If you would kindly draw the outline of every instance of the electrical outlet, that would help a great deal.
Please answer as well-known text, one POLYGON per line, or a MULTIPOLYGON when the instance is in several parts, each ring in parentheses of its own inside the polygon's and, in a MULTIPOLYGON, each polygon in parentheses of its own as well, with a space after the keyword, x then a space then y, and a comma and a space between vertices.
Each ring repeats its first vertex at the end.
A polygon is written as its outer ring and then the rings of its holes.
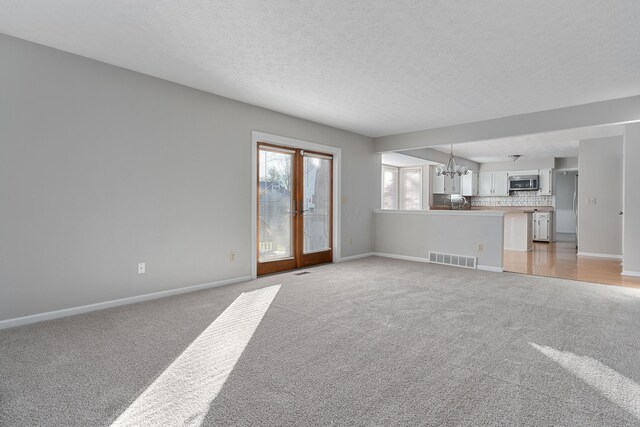
POLYGON ((482 252, 484 249, 483 244, 478 244, 477 246, 477 250, 478 252, 482 252))
POLYGON ((146 263, 142 262, 144 263, 138 263, 138 274, 145 274, 146 272, 146 263))
POLYGON ((229 256, 231 262, 234 262, 236 259, 236 252, 234 251, 230 251, 229 256))

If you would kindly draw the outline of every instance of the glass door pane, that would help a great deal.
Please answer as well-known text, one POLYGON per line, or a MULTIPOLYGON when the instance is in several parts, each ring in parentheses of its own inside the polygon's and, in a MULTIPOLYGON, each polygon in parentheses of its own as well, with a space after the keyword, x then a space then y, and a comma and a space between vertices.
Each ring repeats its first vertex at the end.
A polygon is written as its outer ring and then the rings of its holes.
POLYGON ((302 202, 303 224, 303 254, 331 250, 331 178, 332 170, 330 157, 305 153, 303 164, 303 198, 302 202))
POLYGON ((293 221, 295 213, 293 194, 293 161, 295 152, 291 151, 259 147, 259 188, 258 226, 259 262, 274 261, 294 257, 293 244, 293 221))

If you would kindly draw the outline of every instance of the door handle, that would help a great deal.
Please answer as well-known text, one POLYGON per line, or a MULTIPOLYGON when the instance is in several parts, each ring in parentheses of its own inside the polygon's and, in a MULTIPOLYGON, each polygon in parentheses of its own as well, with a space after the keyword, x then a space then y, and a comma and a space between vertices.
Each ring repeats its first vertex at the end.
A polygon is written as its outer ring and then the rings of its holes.
POLYGON ((623 215, 623 211, 619 211, 618 215, 619 213, 619 215, 623 215))

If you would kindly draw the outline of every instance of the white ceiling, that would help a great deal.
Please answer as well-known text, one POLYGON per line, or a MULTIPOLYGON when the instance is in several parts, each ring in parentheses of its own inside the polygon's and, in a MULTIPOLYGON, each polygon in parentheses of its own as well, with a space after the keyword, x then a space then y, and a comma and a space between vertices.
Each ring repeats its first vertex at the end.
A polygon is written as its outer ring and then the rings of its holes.
POLYGON ((193 0, 189 1, 159 0, 0 0, 0 32, 256 105, 371 136, 379 136, 526 113, 640 94, 640 0, 597 1, 589 0, 520 1, 317 0, 307 1, 275 0, 193 0))
MULTIPOLYGON (((498 139, 456 144, 453 147, 454 155, 466 158, 479 163, 485 163, 507 161, 511 160, 507 155, 518 154, 523 158, 577 157, 579 140, 622 135, 624 135, 624 125, 612 125, 595 127, 583 128, 498 139)), ((450 145, 428 147, 446 153, 450 152, 450 145)))

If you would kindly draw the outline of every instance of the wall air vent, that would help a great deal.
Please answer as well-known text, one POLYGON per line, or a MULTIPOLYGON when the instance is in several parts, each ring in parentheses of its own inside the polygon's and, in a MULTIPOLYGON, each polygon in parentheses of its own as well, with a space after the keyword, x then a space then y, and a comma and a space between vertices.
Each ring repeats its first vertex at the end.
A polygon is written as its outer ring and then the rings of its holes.
POLYGON ((474 269, 476 268, 477 258, 475 257, 469 257, 460 255, 456 255, 434 252, 429 251, 429 262, 434 263, 474 269))

